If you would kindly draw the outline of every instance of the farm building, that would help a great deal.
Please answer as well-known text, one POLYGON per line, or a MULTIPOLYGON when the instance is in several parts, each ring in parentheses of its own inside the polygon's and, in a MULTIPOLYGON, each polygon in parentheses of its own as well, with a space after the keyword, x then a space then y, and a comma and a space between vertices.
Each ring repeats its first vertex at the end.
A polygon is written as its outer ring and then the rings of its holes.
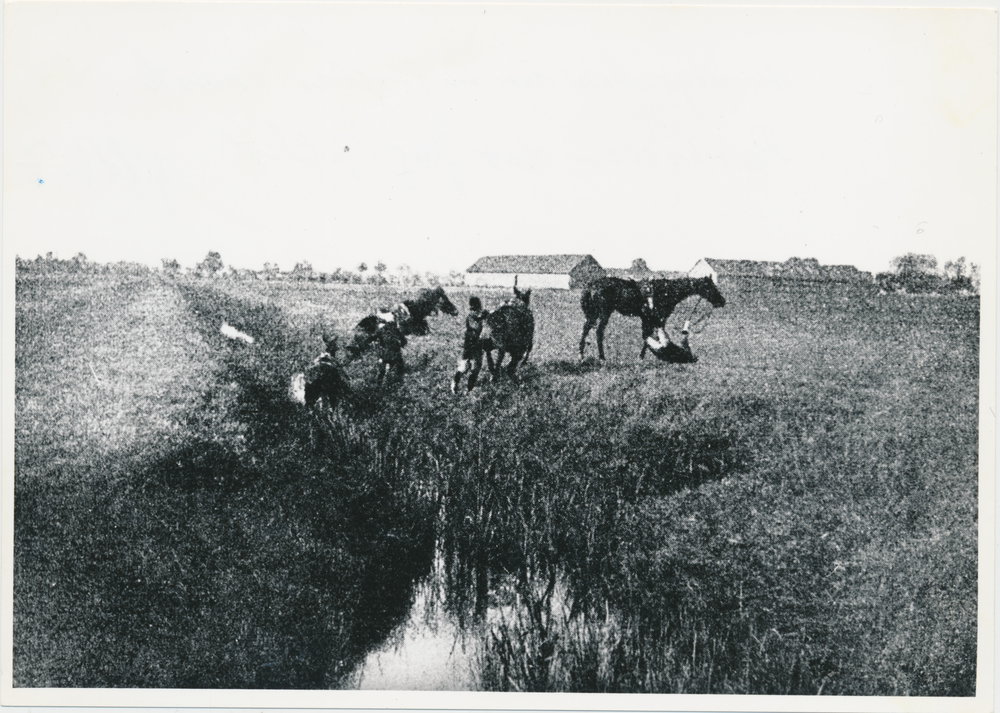
POLYGON ((680 272, 662 270, 658 271, 651 270, 642 258, 634 259, 630 267, 625 269, 617 268, 605 268, 605 275, 609 277, 615 277, 623 279, 636 281, 658 279, 674 279, 687 276, 686 273, 680 272))
POLYGON ((871 273, 863 272, 850 265, 823 266, 814 258, 793 258, 783 262, 739 260, 727 260, 707 258, 698 261, 688 273, 691 277, 712 276, 725 295, 727 289, 731 292, 810 292, 846 295, 873 290, 873 278, 871 273))
POLYGON ((591 255, 505 255, 482 257, 466 270, 465 281, 467 285, 482 287, 512 287, 516 276, 518 287, 535 288, 575 289, 584 287, 591 281, 604 275, 605 271, 591 255))

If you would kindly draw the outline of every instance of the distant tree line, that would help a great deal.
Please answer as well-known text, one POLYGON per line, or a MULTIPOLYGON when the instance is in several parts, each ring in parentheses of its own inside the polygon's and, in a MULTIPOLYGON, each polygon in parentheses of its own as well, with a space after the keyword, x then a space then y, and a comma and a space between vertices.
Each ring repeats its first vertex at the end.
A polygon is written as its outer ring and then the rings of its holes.
MULTIPOLYGON (((371 271, 365 262, 360 263, 354 271, 338 268, 332 272, 316 271, 309 261, 300 261, 290 270, 283 272, 276 263, 266 262, 260 270, 247 269, 226 266, 219 251, 209 251, 204 259, 192 267, 184 267, 174 258, 162 258, 159 272, 174 277, 184 276, 195 279, 219 279, 241 281, 252 281, 256 280, 353 284, 419 286, 451 286, 464 284, 464 273, 454 270, 445 275, 428 272, 417 272, 404 263, 393 272, 388 272, 388 266, 382 261, 377 262, 371 271)), ((104 273, 111 272, 145 274, 156 270, 140 263, 123 262, 103 264, 90 261, 82 252, 67 260, 60 259, 50 252, 33 260, 15 258, 18 273, 35 272, 104 273)))
POLYGON ((885 292, 918 293, 955 293, 978 294, 980 287, 980 267, 962 257, 954 261, 946 261, 943 268, 939 270, 937 258, 932 255, 910 253, 892 259, 891 271, 878 273, 875 278, 879 289, 885 292))
MULTIPOLYGON (((379 260, 371 270, 366 262, 360 262, 353 271, 338 267, 332 272, 317 271, 309 261, 304 260, 296 263, 291 270, 283 271, 276 263, 266 262, 260 270, 226 267, 218 252, 209 252, 205 259, 185 273, 194 277, 239 280, 289 281, 352 284, 420 286, 459 285, 464 284, 464 274, 458 271, 452 271, 445 275, 429 272, 417 272, 405 264, 398 266, 395 272, 389 272, 386 264, 379 260)), ((176 261, 163 259, 164 271, 178 274, 182 271, 176 261)))
POLYGON ((39 255, 33 259, 25 259, 18 256, 15 257, 16 272, 20 274, 30 273, 91 274, 103 274, 107 273, 141 275, 152 273, 152 269, 146 265, 139 263, 124 261, 109 263, 100 263, 89 260, 83 252, 79 253, 68 259, 60 259, 51 252, 47 252, 45 256, 39 255))

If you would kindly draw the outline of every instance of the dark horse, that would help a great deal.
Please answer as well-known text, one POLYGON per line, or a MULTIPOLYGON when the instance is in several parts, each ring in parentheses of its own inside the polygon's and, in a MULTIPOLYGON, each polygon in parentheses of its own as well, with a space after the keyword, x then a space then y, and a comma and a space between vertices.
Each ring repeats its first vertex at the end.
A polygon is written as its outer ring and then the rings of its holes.
POLYGON ((643 343, 640 358, 644 357, 647 346, 645 339, 665 324, 666 320, 681 301, 695 295, 703 297, 714 307, 723 307, 726 302, 711 278, 707 276, 702 278, 661 279, 638 282, 612 277, 598 278, 584 290, 581 299, 581 306, 586 318, 580 343, 580 358, 583 359, 587 336, 591 329, 596 326, 599 359, 604 360, 603 339, 604 330, 612 313, 616 311, 626 316, 636 316, 641 318, 643 343))
POLYGON ((423 289, 414 300, 408 299, 389 309, 381 311, 376 315, 370 315, 362 319, 354 328, 353 343, 345 348, 351 359, 357 359, 375 339, 380 326, 387 322, 394 322, 402 336, 410 335, 421 336, 430 332, 426 317, 439 312, 452 316, 458 315, 458 310, 446 295, 442 287, 423 289))
POLYGON ((531 289, 521 292, 514 286, 514 299, 504 304, 486 316, 485 320, 488 330, 484 329, 483 344, 491 374, 497 374, 506 354, 510 354, 510 361, 506 369, 508 375, 513 375, 518 365, 525 362, 533 347, 534 327, 534 318, 530 306, 531 289), (492 354, 493 350, 497 350, 497 357, 495 362, 492 354))

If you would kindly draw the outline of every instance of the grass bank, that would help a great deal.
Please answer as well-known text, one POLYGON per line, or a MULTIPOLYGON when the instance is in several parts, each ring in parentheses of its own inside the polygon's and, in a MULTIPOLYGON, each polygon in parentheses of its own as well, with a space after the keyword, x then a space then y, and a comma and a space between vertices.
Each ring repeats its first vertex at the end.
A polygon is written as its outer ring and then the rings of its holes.
POLYGON ((151 276, 107 281, 18 283, 15 581, 15 685, 334 688, 407 614, 415 582, 428 573, 436 545, 445 556, 446 605, 458 621, 485 621, 486 646, 479 684, 497 690, 897 695, 973 695, 975 685, 978 302, 960 297, 920 302, 899 295, 864 303, 757 303, 732 299, 694 343, 696 366, 638 362, 638 325, 615 316, 607 332, 608 365, 576 362, 581 317, 575 294, 544 290, 535 295, 536 351, 517 379, 490 382, 471 397, 453 398, 447 390, 462 320, 434 317, 431 336, 410 340, 403 384, 378 391, 367 362, 349 367, 356 398, 325 425, 287 401, 287 379, 309 362, 323 331, 346 331, 361 316, 401 296, 396 291, 162 281, 151 276), (223 319, 257 337, 256 345, 228 342, 217 331, 223 319))

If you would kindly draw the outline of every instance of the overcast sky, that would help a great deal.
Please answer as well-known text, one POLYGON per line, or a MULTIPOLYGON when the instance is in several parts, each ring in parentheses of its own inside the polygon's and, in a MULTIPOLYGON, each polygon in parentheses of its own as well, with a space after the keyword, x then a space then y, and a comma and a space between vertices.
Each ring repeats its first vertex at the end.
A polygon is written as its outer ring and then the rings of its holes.
POLYGON ((467 267, 483 254, 590 253, 605 267, 623 267, 640 256, 654 269, 688 269, 701 257, 783 260, 793 255, 880 272, 894 256, 911 251, 983 262, 996 247, 997 19, 993 10, 314 4, 13 2, 4 7, 4 239, 23 258, 50 251, 65 259, 81 251, 95 261, 132 260, 158 265, 166 257, 194 266, 211 248, 236 267, 258 268, 270 260, 287 269, 303 259, 322 271, 378 262, 440 272, 467 267))

